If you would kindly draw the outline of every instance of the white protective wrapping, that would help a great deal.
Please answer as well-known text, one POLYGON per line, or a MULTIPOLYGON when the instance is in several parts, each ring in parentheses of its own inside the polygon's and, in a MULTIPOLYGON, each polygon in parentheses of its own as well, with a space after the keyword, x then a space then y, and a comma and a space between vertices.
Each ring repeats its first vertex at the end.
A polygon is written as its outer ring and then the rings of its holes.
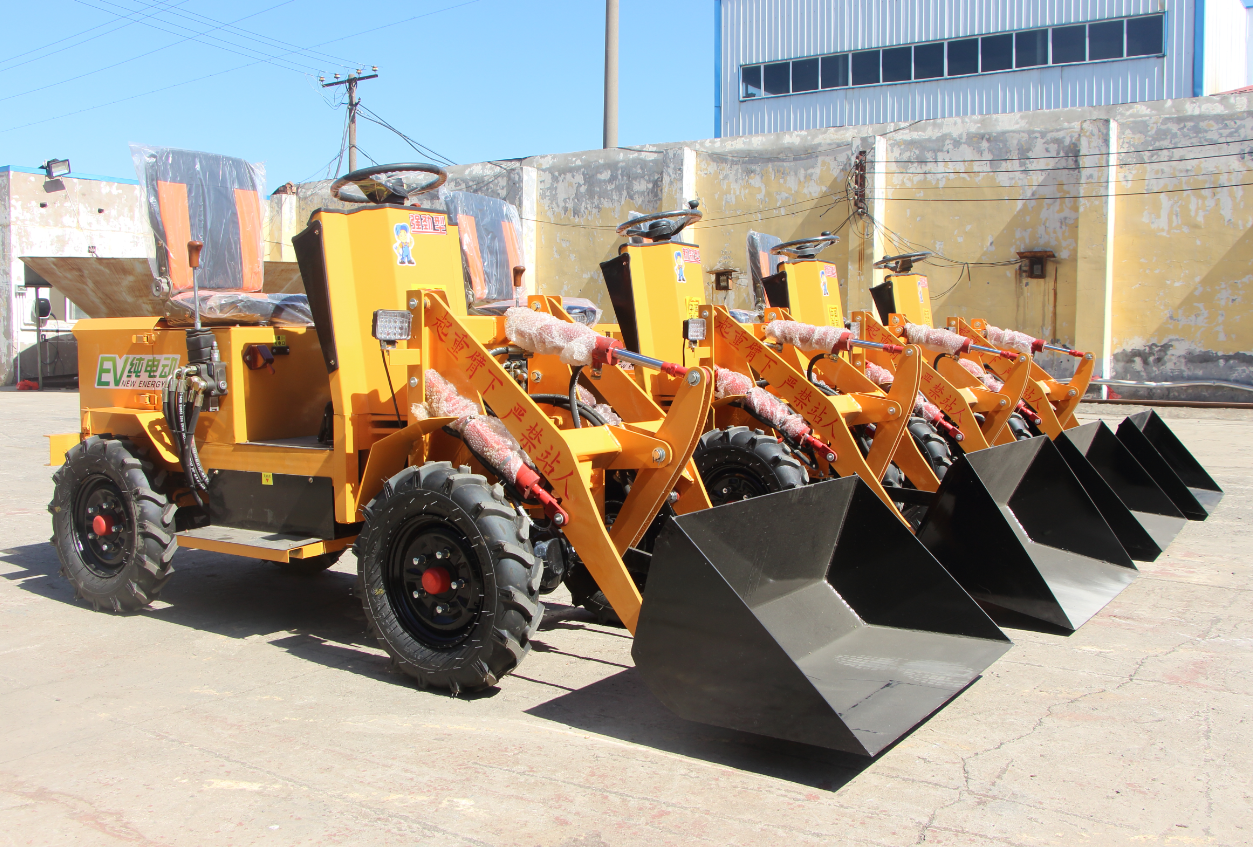
POLYGON ((995 346, 1028 354, 1032 353, 1032 345, 1035 340, 1032 336, 1021 332, 1002 329, 988 325, 985 332, 986 338, 995 346))
POLYGON ((598 403, 592 392, 581 385, 576 385, 577 399, 581 404, 589 407, 603 418, 608 424, 617 426, 622 424, 622 420, 608 403, 598 403))
POLYGON ((776 320, 766 324, 764 331, 766 337, 780 343, 793 345, 804 351, 830 353, 849 331, 842 328, 826 326, 817 326, 790 320, 776 320))
POLYGON ((763 389, 756 386, 750 377, 724 368, 716 368, 715 396, 720 399, 731 395, 744 395, 744 405, 757 416, 796 440, 812 431, 802 417, 794 412, 781 400, 763 389))
POLYGON ((871 362, 865 362, 865 373, 867 377, 876 384, 880 386, 886 386, 894 383, 894 374, 889 370, 871 362))
MULTIPOLYGON (((890 371, 871 362, 866 362, 865 368, 866 376, 882 388, 887 389, 894 381, 894 374, 890 371)), ((921 415, 927 420, 934 423, 943 417, 938 407, 928 401, 920 391, 916 396, 914 412, 921 415)))
POLYGON ((548 314, 521 307, 507 309, 505 333, 508 338, 516 345, 532 353, 558 356, 563 363, 572 366, 587 366, 592 364, 592 355, 596 345, 597 333, 581 323, 568 323, 548 314))
POLYGON ((518 471, 524 465, 531 465, 529 458, 502 422, 498 419, 481 414, 477 403, 459 394, 452 385, 434 370, 428 368, 425 373, 426 385, 426 402, 413 404, 412 410, 416 419, 421 420, 433 417, 455 417, 452 427, 459 432, 470 448, 511 484, 515 484, 518 471))
POLYGON ((990 374, 983 370, 977 363, 964 359, 960 359, 959 362, 962 367, 982 382, 987 389, 994 392, 998 392, 1002 388, 1003 383, 990 374))
POLYGON ((904 327, 907 341, 911 344, 916 344, 940 350, 951 355, 958 353, 969 340, 962 336, 944 329, 908 323, 904 327))

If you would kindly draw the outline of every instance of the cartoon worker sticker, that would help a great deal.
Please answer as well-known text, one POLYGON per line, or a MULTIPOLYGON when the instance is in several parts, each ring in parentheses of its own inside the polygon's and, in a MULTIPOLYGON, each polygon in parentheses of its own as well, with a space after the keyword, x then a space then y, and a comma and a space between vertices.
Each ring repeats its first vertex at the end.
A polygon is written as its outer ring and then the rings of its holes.
POLYGON ((676 277, 677 283, 685 283, 686 281, 683 257, 683 251, 677 248, 674 252, 674 258, 676 277))
POLYGON ((397 264, 403 266, 416 264, 412 256, 411 251, 414 241, 407 223, 397 223, 394 228, 395 243, 392 248, 397 255, 397 264))

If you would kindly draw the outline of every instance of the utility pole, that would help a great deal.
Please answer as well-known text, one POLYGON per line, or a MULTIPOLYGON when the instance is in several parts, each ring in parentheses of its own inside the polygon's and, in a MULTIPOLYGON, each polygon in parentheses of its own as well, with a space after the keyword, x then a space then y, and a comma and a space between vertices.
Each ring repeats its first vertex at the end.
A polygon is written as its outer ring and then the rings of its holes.
POLYGON ((619 0, 606 0, 605 72, 603 145, 605 149, 616 148, 618 144, 618 84, 619 0))
POLYGON ((327 83, 324 76, 318 78, 324 88, 342 85, 347 85, 348 95, 349 123, 348 128, 348 150, 349 160, 348 171, 353 173, 357 168, 357 155, 356 128, 357 108, 360 102, 357 96, 357 82, 378 78, 378 66, 372 66, 370 75, 362 75, 362 69, 357 69, 345 79, 339 79, 339 74, 334 74, 335 81, 327 83))

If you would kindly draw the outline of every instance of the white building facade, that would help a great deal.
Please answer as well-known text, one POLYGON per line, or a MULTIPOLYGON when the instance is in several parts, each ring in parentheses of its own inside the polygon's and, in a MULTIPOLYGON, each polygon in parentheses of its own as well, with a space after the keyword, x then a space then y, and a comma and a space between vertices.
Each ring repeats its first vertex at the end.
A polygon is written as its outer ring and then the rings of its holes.
POLYGON ((715 0, 715 133, 719 137, 888 122, 1127 103, 1207 95, 1249 84, 1248 13, 1242 0, 715 0))

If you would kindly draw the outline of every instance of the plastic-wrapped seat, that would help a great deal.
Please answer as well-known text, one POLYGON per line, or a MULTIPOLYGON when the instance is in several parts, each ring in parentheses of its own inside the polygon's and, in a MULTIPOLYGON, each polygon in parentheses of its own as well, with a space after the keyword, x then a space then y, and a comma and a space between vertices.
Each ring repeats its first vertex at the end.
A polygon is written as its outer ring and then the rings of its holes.
POLYGON ((263 292, 262 195, 264 191, 264 170, 239 158, 179 149, 132 146, 132 154, 143 189, 156 250, 150 261, 155 279, 153 294, 163 301, 165 318, 171 326, 191 326, 195 319, 192 271, 187 262, 187 242, 200 241, 203 245, 197 278, 201 324, 208 326, 268 324, 290 326, 314 324, 305 294, 274 294, 263 292))

